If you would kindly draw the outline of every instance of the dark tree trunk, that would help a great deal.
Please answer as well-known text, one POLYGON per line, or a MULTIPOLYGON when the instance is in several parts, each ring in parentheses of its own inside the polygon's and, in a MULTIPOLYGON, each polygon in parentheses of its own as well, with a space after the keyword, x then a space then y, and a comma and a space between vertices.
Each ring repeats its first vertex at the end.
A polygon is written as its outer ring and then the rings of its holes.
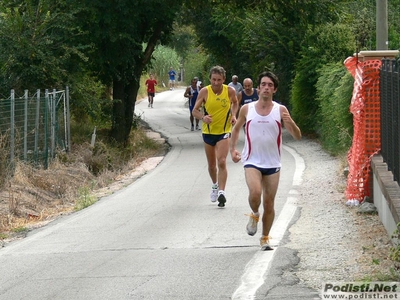
POLYGON ((142 57, 138 57, 135 63, 135 67, 120 68, 120 74, 126 75, 129 74, 128 76, 121 76, 121 79, 115 80, 113 82, 113 111, 112 122, 111 137, 118 143, 124 146, 127 145, 132 127, 133 121, 134 110, 140 83, 140 77, 144 68, 148 64, 151 59, 151 56, 160 37, 163 31, 163 22, 160 22, 148 42, 142 57))
POLYGON ((114 80, 113 85, 113 110, 111 136, 116 142, 124 146, 128 143, 133 121, 133 117, 137 95, 139 87, 139 80, 132 79, 131 81, 127 83, 124 81, 118 80, 114 80))

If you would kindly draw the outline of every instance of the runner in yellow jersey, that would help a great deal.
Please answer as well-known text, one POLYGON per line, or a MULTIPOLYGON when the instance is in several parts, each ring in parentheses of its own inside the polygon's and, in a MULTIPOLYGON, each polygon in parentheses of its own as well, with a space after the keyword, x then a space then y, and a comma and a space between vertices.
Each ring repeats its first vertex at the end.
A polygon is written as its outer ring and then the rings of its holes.
POLYGON ((212 202, 218 201, 218 207, 223 208, 226 202, 225 190, 228 174, 226 164, 226 160, 229 150, 229 144, 232 127, 236 122, 236 117, 238 109, 238 103, 235 89, 224 84, 226 77, 226 73, 223 67, 219 66, 213 66, 210 71, 210 85, 200 90, 192 113, 194 117, 203 120, 202 133, 208 165, 208 171, 213 184, 210 197, 212 202), (204 106, 204 115, 199 109, 204 106))

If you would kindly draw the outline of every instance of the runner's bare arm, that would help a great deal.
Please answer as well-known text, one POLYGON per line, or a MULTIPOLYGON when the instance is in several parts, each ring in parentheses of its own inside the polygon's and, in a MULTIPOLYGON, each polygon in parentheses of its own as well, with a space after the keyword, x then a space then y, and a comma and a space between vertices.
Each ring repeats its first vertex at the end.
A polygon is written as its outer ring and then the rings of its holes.
POLYGON ((239 106, 238 104, 238 100, 236 94, 236 90, 232 87, 228 87, 228 93, 231 103, 231 114, 232 112, 231 123, 234 125, 236 122, 236 118, 238 111, 239 106))
POLYGON ((238 103, 239 107, 240 107, 242 100, 242 92, 240 92, 237 96, 238 103))
POLYGON ((201 106, 205 103, 208 95, 207 88, 206 90, 205 88, 200 90, 193 109, 192 113, 195 118, 201 120, 205 121, 206 118, 204 117, 202 112, 200 110, 201 106))
POLYGON ((189 98, 190 98, 191 95, 189 93, 190 89, 191 88, 187 87, 184 94, 184 97, 189 98))
POLYGON ((288 131, 296 140, 300 140, 302 136, 300 128, 297 125, 291 117, 289 112, 285 106, 281 106, 280 108, 281 116, 284 126, 288 131))
POLYGON ((233 127, 232 130, 232 134, 230 142, 230 152, 232 160, 232 161, 236 163, 240 161, 241 157, 240 151, 239 153, 236 148, 241 129, 245 123, 248 109, 248 105, 245 105, 241 107, 239 111, 239 115, 236 123, 233 127))

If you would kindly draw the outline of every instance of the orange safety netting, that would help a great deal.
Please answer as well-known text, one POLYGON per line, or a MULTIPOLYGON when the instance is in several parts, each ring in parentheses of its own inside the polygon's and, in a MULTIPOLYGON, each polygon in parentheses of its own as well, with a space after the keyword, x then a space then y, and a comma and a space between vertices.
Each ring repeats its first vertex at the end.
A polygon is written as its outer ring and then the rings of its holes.
POLYGON ((362 61, 355 57, 350 57, 345 60, 344 64, 354 78, 354 88, 350 107, 350 111, 353 115, 353 120, 354 132, 352 145, 348 153, 349 174, 347 180, 347 186, 345 194, 348 200, 356 200, 360 203, 363 201, 365 196, 370 196, 371 157, 379 151, 381 146, 380 133, 380 74, 381 60, 374 59, 362 61))

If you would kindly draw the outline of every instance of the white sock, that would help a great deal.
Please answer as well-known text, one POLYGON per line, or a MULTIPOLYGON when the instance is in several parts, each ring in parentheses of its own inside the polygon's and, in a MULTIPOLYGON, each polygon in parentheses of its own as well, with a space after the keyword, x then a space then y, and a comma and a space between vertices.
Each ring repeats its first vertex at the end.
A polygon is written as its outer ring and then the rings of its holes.
POLYGON ((218 193, 218 195, 222 195, 221 194, 225 195, 225 194, 224 190, 219 190, 218 193))

